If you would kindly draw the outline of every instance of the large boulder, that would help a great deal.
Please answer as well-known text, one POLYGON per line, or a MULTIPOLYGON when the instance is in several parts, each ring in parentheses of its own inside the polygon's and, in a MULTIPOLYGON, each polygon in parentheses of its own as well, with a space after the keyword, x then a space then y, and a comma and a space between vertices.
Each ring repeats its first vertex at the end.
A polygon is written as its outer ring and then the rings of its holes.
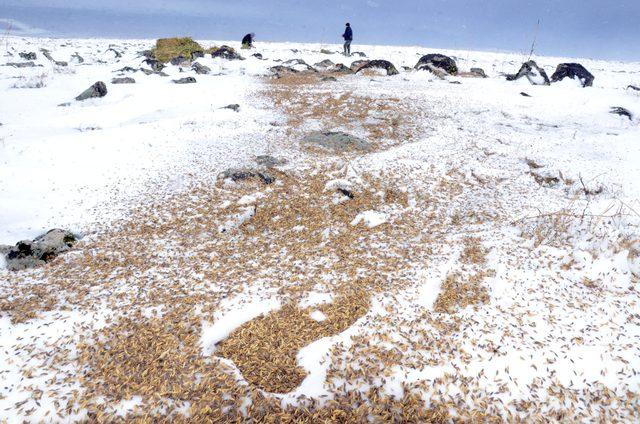
POLYGON ((441 70, 445 72, 450 75, 456 75, 458 72, 458 68, 456 62, 451 58, 447 56, 440 54, 428 54, 423 56, 422 56, 414 68, 417 70, 427 70, 433 72, 437 69, 441 70))
POLYGON ((506 77, 508 81, 514 81, 519 79, 523 77, 527 78, 531 84, 536 85, 549 85, 550 81, 548 76, 544 69, 540 68, 535 61, 531 60, 530 61, 523 63, 520 69, 517 74, 507 75, 506 77))
POLYGON ((399 73, 395 67, 392 63, 386 60, 372 60, 368 61, 357 69, 355 72, 356 74, 366 69, 382 69, 386 70, 388 76, 398 75, 399 73))
POLYGON ((562 80, 566 78, 578 79, 583 87, 591 87, 593 83, 595 77, 580 64, 576 63, 564 63, 558 65, 554 73, 551 78, 551 82, 557 82, 562 80))
POLYGON ((319 147, 323 149, 329 150, 335 153, 341 153, 355 150, 358 151, 369 151, 372 147, 370 143, 362 139, 343 132, 312 132, 301 138, 301 144, 312 147, 319 147))
POLYGON ((8 270, 17 271, 41 266, 50 261, 60 254, 69 250, 77 240, 71 232, 59 229, 54 229, 38 237, 32 241, 28 240, 18 242, 14 247, 6 249, 5 258, 8 270))
POLYGON ((98 81, 74 99, 78 101, 83 101, 92 98, 98 98, 103 97, 107 95, 107 88, 104 82, 98 81))

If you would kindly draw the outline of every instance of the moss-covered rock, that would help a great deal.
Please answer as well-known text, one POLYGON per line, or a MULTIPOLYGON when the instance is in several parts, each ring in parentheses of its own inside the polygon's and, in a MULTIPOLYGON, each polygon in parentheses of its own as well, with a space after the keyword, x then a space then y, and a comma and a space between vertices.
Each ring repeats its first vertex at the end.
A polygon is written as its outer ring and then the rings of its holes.
POLYGON ((204 50, 199 44, 189 37, 182 38, 170 38, 158 39, 156 42, 156 46, 152 51, 154 58, 163 63, 171 62, 171 60, 181 56, 185 58, 192 58, 193 53, 200 52, 204 50))

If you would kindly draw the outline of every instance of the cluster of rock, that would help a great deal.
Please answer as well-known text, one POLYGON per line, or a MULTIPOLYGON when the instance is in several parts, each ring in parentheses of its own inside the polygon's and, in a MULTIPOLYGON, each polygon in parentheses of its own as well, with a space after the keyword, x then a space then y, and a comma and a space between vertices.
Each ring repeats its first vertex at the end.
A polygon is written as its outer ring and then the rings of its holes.
POLYGON ((579 80, 583 87, 591 87, 595 78, 585 67, 577 63, 563 63, 558 65, 553 75, 549 78, 546 72, 534 61, 530 60, 522 64, 518 73, 506 75, 507 81, 515 81, 525 76, 532 85, 549 85, 553 83, 561 81, 566 78, 575 79, 579 80))
POLYGON ((15 246, 0 246, 0 254, 4 254, 7 268, 12 271, 17 271, 41 266, 52 260, 59 255, 71 249, 78 239, 69 231, 58 229, 54 229, 32 240, 26 240, 18 242, 15 246))

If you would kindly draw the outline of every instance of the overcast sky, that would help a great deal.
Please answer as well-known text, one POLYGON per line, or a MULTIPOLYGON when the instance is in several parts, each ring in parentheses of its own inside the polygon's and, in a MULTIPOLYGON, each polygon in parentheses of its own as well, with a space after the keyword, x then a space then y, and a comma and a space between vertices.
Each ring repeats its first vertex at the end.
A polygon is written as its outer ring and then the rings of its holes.
POLYGON ((246 32, 255 32, 259 41, 340 42, 344 24, 348 20, 354 28, 355 43, 418 45, 435 48, 498 50, 521 52, 528 51, 535 33, 537 20, 541 20, 536 51, 540 54, 640 61, 640 0, 607 1, 603 0, 362 0, 172 0, 103 0, 99 2, 87 0, 0 0, 0 28, 12 25, 12 34, 72 37, 156 38, 164 36, 188 35, 201 39, 240 39, 246 32))

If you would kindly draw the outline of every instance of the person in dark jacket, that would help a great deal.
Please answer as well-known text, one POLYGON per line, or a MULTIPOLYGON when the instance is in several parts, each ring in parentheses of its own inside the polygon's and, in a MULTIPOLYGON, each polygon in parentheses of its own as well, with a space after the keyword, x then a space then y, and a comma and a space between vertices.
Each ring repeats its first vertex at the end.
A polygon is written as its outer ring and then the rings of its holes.
POLYGON ((242 40, 242 48, 245 49, 249 49, 253 47, 253 43, 255 36, 254 32, 249 34, 246 34, 242 40))
POLYGON ((350 56, 351 54, 350 48, 352 40, 353 40, 353 32, 350 23, 346 23, 346 28, 343 37, 345 41, 344 46, 344 55, 346 56, 350 56))

